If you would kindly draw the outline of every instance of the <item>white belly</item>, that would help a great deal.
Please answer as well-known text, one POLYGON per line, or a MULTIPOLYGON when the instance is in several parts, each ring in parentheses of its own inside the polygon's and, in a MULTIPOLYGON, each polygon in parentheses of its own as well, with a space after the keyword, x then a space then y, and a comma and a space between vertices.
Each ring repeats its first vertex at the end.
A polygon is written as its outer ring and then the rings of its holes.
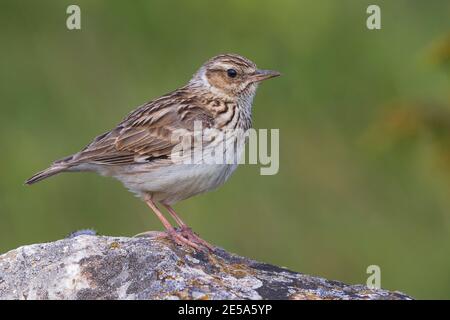
POLYGON ((220 186, 227 180, 237 167, 237 164, 223 164, 219 165, 215 164, 203 164, 199 165, 191 164, 179 164, 169 166, 146 172, 142 172, 138 174, 129 174, 116 176, 129 190, 141 196, 145 194, 150 194, 155 201, 162 202, 170 205, 198 194, 212 190, 220 186))
MULTIPOLYGON (((233 164, 206 164, 212 162, 193 164, 180 163, 180 162, 161 166, 154 163, 140 164, 131 165, 127 167, 121 167, 118 171, 101 166, 92 169, 104 175, 113 176, 119 180, 131 191, 142 197, 149 194, 155 201, 164 203, 170 205, 193 196, 199 194, 215 189, 225 183, 238 166, 239 159, 243 154, 245 142, 240 139, 236 150, 230 148, 234 156, 239 155, 233 164)), ((232 138, 226 141, 227 145, 233 144, 235 140, 232 138)), ((209 147, 213 148, 215 143, 211 143, 209 147)))

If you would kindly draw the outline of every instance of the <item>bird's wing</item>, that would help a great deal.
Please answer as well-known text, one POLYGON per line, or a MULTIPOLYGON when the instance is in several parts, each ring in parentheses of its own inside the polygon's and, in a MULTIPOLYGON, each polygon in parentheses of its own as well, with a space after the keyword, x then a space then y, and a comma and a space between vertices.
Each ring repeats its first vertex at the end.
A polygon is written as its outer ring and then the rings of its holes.
POLYGON ((142 106, 130 114, 114 129, 97 137, 79 153, 59 161, 72 165, 77 165, 86 163, 108 165, 123 165, 147 162, 157 159, 165 159, 170 160, 170 156, 173 149, 179 142, 171 135, 177 130, 183 130, 187 133, 192 133, 194 129, 194 122, 200 121, 204 129, 213 126, 213 117, 208 111, 198 105, 195 100, 178 96, 176 92, 142 106))

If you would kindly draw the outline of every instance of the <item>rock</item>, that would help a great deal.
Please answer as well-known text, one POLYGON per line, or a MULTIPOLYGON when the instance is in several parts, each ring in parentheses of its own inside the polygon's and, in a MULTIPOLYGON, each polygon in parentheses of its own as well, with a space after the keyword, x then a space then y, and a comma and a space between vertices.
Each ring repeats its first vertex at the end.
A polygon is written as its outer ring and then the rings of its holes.
POLYGON ((82 235, 49 243, 28 245, 18 248, 0 256, 0 299, 412 299, 405 294, 380 290, 372 290, 362 285, 351 285, 294 272, 283 268, 255 261, 228 253, 222 249, 217 249, 214 255, 179 247, 156 232, 144 237, 134 238, 82 235))

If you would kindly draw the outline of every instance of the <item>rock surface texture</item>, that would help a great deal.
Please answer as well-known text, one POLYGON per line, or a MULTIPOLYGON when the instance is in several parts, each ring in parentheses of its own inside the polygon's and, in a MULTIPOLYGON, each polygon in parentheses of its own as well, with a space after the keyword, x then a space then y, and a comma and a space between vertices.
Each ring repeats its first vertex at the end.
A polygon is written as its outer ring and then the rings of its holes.
POLYGON ((381 290, 373 290, 361 285, 349 285, 339 282, 293 272, 289 270, 231 254, 219 248, 214 254, 208 254, 179 247, 155 233, 146 237, 134 238, 83 235, 48 243, 23 246, 0 256, 0 299, 411 299, 406 294, 381 290))

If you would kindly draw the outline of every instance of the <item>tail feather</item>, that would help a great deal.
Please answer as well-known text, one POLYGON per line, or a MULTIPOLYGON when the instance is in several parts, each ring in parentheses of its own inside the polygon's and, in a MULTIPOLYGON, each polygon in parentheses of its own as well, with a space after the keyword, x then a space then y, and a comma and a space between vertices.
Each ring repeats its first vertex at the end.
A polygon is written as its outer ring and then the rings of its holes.
POLYGON ((30 185, 57 174, 62 172, 66 170, 68 167, 67 165, 56 164, 44 170, 37 173, 27 180, 26 180, 25 184, 30 185))

